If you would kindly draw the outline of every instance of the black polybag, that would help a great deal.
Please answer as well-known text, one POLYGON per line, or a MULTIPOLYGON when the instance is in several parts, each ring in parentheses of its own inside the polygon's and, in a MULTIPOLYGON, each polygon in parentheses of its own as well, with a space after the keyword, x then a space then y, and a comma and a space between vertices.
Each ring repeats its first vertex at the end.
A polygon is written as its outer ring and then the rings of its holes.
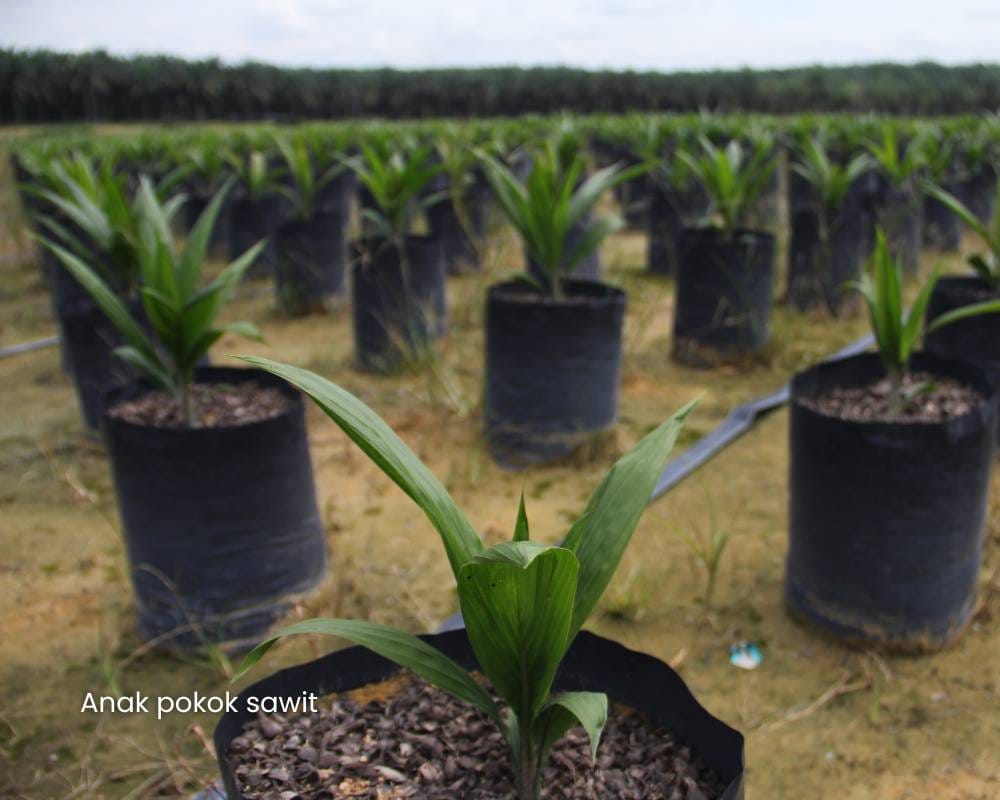
MULTIPOLYGON (((281 379, 260 370, 206 367, 197 371, 198 383, 252 383, 276 387, 289 398, 290 407, 277 417, 234 427, 160 428, 137 425, 106 414, 105 431, 135 597, 139 635, 167 646, 192 647, 208 642, 239 643, 258 641, 275 621, 287 614, 296 598, 314 588, 327 572, 327 554, 322 522, 317 505, 301 395, 281 379)), ((149 386, 138 381, 112 393, 107 400, 108 408, 149 390, 149 386)))
MULTIPOLYGON (((938 356, 961 359, 973 363, 982 368, 995 388, 1000 389, 1000 314, 983 314, 957 321, 926 334, 923 349, 938 356)), ((928 304, 926 319, 929 323, 943 314, 971 304, 997 299, 998 292, 982 279, 977 277, 948 276, 940 279, 935 286, 928 304)))
POLYGON ((822 243, 819 214, 815 208, 801 207, 792 213, 787 296, 792 305, 800 310, 807 310, 820 305, 838 313, 856 302, 857 295, 847 284, 859 277, 863 263, 863 227, 864 221, 861 211, 856 207, 846 206, 831 219, 827 244, 822 243))
POLYGON ((728 237, 718 229, 703 227, 685 229, 681 238, 674 321, 674 356, 684 362, 698 364, 718 356, 745 355, 759 352, 768 342, 770 335, 770 318, 773 302, 775 240, 770 234, 755 231, 737 230, 728 237))
POLYGON ((282 221, 287 201, 281 195, 269 194, 257 198, 241 197, 231 202, 229 232, 228 258, 231 263, 261 240, 266 240, 266 244, 258 256, 248 269, 246 275, 250 277, 260 277, 269 275, 273 272, 276 260, 274 239, 278 228, 282 221))
POLYGON ((622 328, 627 297, 622 290, 595 282, 571 281, 564 283, 565 299, 558 301, 526 284, 514 281, 490 287, 486 301, 485 412, 486 436, 493 455, 500 463, 513 466, 563 457, 598 432, 608 429, 616 421, 622 348, 622 328))
POLYGON ((979 369, 970 364, 925 353, 913 356, 912 370, 958 380, 979 390, 987 399, 975 411, 943 423, 853 422, 826 415, 803 404, 802 399, 819 396, 832 389, 872 385, 886 375, 879 356, 867 354, 815 366, 793 378, 790 418, 789 549, 786 565, 785 598, 790 610, 840 637, 902 649, 924 650, 946 646, 958 636, 972 614, 985 534, 984 526, 996 441, 993 433, 996 420, 995 393, 979 369))
MULTIPOLYGON (((633 708, 683 742, 709 764, 727 787, 718 800, 741 800, 744 796, 744 736, 704 710, 674 669, 650 655, 632 650, 584 630, 576 636, 564 659, 554 683, 554 691, 592 691, 606 693, 611 700, 633 708)), ((313 693, 319 696, 355 689, 384 680, 399 672, 399 666, 362 647, 351 647, 304 664, 279 671, 244 690, 235 700, 236 710, 223 713, 212 735, 227 800, 243 800, 227 758, 232 740, 242 733, 243 725, 256 717, 247 710, 247 698, 280 697, 296 698, 313 693)), ((467 670, 479 668, 464 629, 420 637, 467 670)))
POLYGON ((277 229, 275 245, 276 257, 276 288, 279 307, 291 314, 300 314, 319 308, 344 292, 348 250, 343 221, 335 214, 318 213, 307 219, 295 218, 286 221, 277 229))
POLYGON ((356 362, 363 368, 377 372, 390 371, 404 364, 408 358, 420 358, 424 350, 447 332, 446 275, 439 243, 427 237, 408 236, 402 251, 388 239, 366 239, 354 246, 352 254, 352 310, 356 362))

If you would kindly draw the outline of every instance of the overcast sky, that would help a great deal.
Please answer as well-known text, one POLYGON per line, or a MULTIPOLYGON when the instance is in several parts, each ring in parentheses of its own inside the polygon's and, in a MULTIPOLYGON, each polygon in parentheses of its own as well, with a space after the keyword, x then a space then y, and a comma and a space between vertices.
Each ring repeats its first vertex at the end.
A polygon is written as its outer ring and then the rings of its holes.
POLYGON ((419 66, 563 64, 590 67, 662 69, 852 63, 885 60, 909 62, 926 58, 950 64, 1000 60, 1000 0, 841 0, 834 2, 759 0, 429 0, 102 0, 0 0, 0 45, 77 51, 99 47, 120 54, 167 52, 187 57, 216 56, 231 62, 253 59, 288 65, 327 66, 419 66))

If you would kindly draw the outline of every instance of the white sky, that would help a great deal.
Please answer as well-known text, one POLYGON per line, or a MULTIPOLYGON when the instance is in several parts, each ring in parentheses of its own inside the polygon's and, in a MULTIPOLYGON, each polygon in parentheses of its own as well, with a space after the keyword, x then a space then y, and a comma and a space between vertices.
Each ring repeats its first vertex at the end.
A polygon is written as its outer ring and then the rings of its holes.
POLYGON ((947 63, 995 62, 1000 56, 1000 0, 847 0, 815 2, 808 0, 525 0, 165 0, 0 0, 0 46, 78 51, 100 47, 119 54, 166 52, 187 57, 217 56, 229 62, 251 59, 280 64, 314 66, 445 66, 566 64, 575 66, 672 70, 694 68, 853 63, 885 60, 909 62, 926 59, 947 63))

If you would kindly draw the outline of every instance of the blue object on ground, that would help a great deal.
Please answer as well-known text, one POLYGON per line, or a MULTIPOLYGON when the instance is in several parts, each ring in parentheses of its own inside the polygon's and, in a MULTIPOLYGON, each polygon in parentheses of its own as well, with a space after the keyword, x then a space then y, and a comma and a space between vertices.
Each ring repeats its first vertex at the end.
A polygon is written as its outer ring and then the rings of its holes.
POLYGON ((757 645, 751 642, 743 641, 732 645, 730 649, 730 663, 734 666, 747 670, 752 670, 757 668, 761 664, 763 657, 761 652, 757 645))

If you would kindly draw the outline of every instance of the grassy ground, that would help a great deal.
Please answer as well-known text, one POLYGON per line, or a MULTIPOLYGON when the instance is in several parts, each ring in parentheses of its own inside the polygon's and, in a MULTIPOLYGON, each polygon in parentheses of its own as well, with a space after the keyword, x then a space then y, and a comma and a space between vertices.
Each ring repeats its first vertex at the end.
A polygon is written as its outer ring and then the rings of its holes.
MULTIPOLYGON (((964 638, 949 651, 930 657, 892 657, 843 648, 790 621, 782 606, 780 585, 786 544, 786 414, 776 414, 650 509, 591 627, 674 663, 705 707, 747 735, 750 798, 812 797, 971 800, 1000 794, 1000 511, 991 516, 979 611, 964 638), (707 534, 710 504, 729 539, 711 606, 703 603, 707 577, 692 554, 689 537, 707 534), (728 662, 729 645, 744 638, 760 643, 765 661, 755 672, 739 671, 728 662)), ((183 660, 146 649, 133 633, 133 608, 107 461, 100 443, 82 434, 73 391, 53 348, 0 361, 0 771, 0 798, 137 798, 186 795, 215 776, 209 745, 212 715, 83 715, 80 704, 88 691, 169 695, 224 692, 229 664, 218 651, 183 660)), ((525 489, 534 534, 554 540, 562 534, 614 457, 692 396, 705 395, 681 445, 712 429, 734 404, 777 387, 793 372, 862 334, 865 324, 776 311, 773 347, 759 362, 707 372, 681 368, 668 360, 672 285, 643 273, 644 237, 622 233, 604 248, 609 277, 630 291, 620 421, 614 436, 593 452, 558 465, 512 474, 496 467, 482 448, 480 412, 482 296, 488 282, 518 262, 518 248, 506 234, 495 237, 486 274, 451 281, 452 330, 436 371, 372 379, 352 368, 348 309, 290 322, 273 314, 271 298, 261 290, 234 302, 230 316, 256 320, 269 340, 265 347, 225 338, 213 351, 218 362, 229 352, 256 352, 309 367, 342 383, 378 410, 443 479, 488 541, 509 537, 521 488, 525 489)), ((310 441, 333 567, 328 582, 297 614, 337 614, 394 623, 415 631, 431 629, 456 608, 450 575, 434 532, 406 498, 373 468, 330 422, 310 409, 310 441)), ((8 175, 0 172, 0 346, 52 334, 54 329, 31 249, 14 214, 8 175)), ((330 642, 300 640, 279 648, 266 670, 312 657, 331 647, 330 642)))

